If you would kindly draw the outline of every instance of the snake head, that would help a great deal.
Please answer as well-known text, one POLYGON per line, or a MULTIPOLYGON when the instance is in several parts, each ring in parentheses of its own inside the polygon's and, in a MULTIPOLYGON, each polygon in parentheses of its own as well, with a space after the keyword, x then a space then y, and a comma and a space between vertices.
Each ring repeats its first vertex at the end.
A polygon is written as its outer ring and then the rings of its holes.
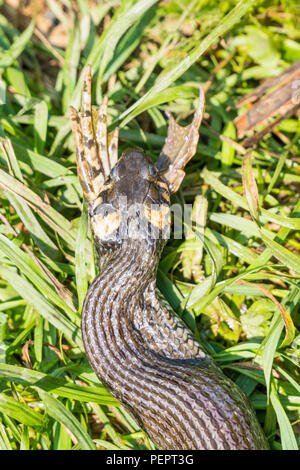
POLYGON ((106 179, 99 195, 90 211, 92 229, 96 243, 102 245, 122 242, 125 238, 152 241, 168 238, 170 221, 169 196, 168 185, 151 160, 142 149, 126 149, 106 179))
POLYGON ((112 243, 121 243, 124 238, 146 238, 151 240, 167 238, 169 229, 169 195, 177 191, 185 174, 183 169, 187 163, 195 154, 199 137, 198 131, 202 118, 204 102, 204 95, 201 88, 199 103, 192 122, 189 126, 182 127, 177 124, 172 116, 168 113, 169 121, 168 134, 162 151, 155 165, 142 149, 127 149, 118 161, 118 127, 111 133, 107 133, 107 95, 96 113, 91 105, 91 67, 87 66, 82 95, 81 113, 79 113, 71 106, 70 111, 71 125, 75 139, 78 174, 84 195, 88 203, 91 224, 96 244, 102 245, 112 243))

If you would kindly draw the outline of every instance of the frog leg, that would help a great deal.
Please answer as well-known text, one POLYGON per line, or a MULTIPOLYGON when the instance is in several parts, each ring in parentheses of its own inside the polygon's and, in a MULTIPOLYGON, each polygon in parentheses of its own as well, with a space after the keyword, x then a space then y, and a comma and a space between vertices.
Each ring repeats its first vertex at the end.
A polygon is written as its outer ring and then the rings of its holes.
POLYGON ((72 105, 69 110, 72 130, 74 135, 76 148, 78 176, 82 187, 84 196, 89 204, 93 205, 99 194, 103 186, 105 178, 109 175, 111 169, 116 163, 118 156, 118 131, 117 127, 111 134, 107 134, 107 96, 105 96, 97 114, 92 108, 91 101, 91 90, 92 78, 90 64, 87 67, 82 94, 81 109, 80 114, 72 105))
POLYGON ((109 134, 107 132, 107 107, 108 99, 107 94, 103 100, 98 112, 98 118, 96 128, 96 139, 101 160, 105 176, 107 176, 116 163, 118 158, 118 148, 119 128, 115 128, 113 132, 109 134))
POLYGON ((170 112, 166 113, 169 120, 168 132, 163 149, 156 163, 157 169, 162 172, 165 171, 164 175, 163 175, 169 187, 170 192, 174 193, 178 190, 185 175, 183 169, 191 158, 195 155, 199 138, 199 132, 198 132, 202 119, 205 99, 203 90, 201 86, 200 91, 198 105, 191 124, 185 127, 178 125, 170 112))

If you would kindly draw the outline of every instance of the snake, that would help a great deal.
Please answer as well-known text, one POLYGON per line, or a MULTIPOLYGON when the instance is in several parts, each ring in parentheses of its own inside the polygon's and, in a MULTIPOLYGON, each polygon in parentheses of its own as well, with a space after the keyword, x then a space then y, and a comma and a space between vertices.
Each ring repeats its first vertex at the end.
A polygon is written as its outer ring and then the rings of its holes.
POLYGON ((82 310, 82 336, 87 358, 100 381, 123 406, 160 450, 268 450, 268 443, 248 397, 220 368, 156 288, 156 280, 159 261, 169 236, 170 218, 170 195, 177 190, 184 176, 183 167, 196 151, 203 106, 203 92, 191 126, 180 127, 171 115, 167 138, 159 158, 155 164, 142 148, 127 148, 118 159, 118 129, 107 133, 107 95, 97 111, 91 106, 91 68, 87 67, 82 94, 81 113, 72 107, 69 112, 76 145, 78 174, 87 203, 100 272, 89 287, 82 310))

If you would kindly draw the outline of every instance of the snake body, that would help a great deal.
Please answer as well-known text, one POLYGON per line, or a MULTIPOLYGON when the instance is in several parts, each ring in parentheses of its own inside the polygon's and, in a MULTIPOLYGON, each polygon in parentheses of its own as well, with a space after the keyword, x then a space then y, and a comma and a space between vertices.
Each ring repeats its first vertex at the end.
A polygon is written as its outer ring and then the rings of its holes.
POLYGON ((162 234, 163 228, 169 226, 165 211, 169 206, 168 186, 142 151, 132 150, 125 153, 106 180, 97 201, 90 210, 91 222, 100 262, 100 273, 89 288, 84 304, 82 318, 82 331, 84 344, 89 361, 101 381, 124 406, 160 449, 267 449, 268 444, 250 403, 244 394, 218 367, 168 305, 159 297, 155 286, 159 259, 166 241, 162 234), (137 212, 143 229, 137 237, 135 229, 124 237, 120 229, 125 219, 127 228, 136 223, 137 212), (121 195, 127 199, 126 208, 120 206, 121 195), (138 202, 139 209, 135 214, 129 209, 138 202))

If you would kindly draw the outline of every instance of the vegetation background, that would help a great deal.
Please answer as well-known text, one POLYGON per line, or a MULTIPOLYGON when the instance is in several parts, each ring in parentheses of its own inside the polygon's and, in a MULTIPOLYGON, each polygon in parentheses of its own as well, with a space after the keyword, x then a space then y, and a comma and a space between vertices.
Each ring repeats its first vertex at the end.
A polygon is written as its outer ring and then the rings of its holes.
POLYGON ((93 102, 98 107, 104 92, 108 92, 111 126, 120 125, 120 151, 129 146, 142 146, 155 161, 162 147, 167 129, 165 110, 170 110, 181 124, 189 123, 196 105, 200 84, 206 90, 206 105, 197 154, 188 165, 186 177, 173 202, 190 203, 203 222, 196 237, 190 231, 185 240, 170 239, 161 259, 157 285, 173 307, 201 340, 223 369, 249 396, 273 449, 297 449, 300 442, 299 346, 300 248, 299 155, 300 119, 296 115, 284 120, 273 133, 266 135, 249 154, 237 139, 233 119, 247 108, 238 109, 233 106, 263 80, 277 75, 300 57, 300 5, 291 0, 249 1, 174 0, 170 1, 131 0, 109 1, 68 0, 22 1, 1 1, 0 28, 0 442, 0 449, 153 449, 153 445, 135 423, 98 381, 86 360, 80 333, 80 312, 89 283, 97 272, 87 215, 76 173, 76 161, 68 114, 69 104, 79 107, 82 78, 86 64, 91 63, 94 75, 93 102))

